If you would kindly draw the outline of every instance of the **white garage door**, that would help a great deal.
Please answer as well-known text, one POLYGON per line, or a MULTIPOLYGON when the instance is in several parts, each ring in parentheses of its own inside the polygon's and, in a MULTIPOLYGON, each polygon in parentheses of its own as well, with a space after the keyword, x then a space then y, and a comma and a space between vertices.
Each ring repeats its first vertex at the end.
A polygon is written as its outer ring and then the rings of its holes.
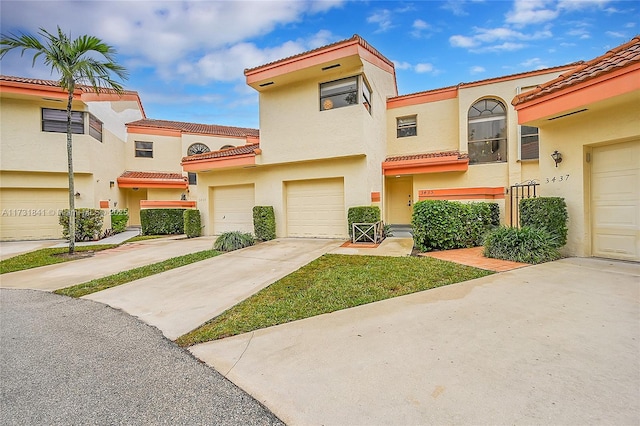
POLYGON ((592 201, 591 205, 593 245, 592 250, 594 256, 625 260, 631 260, 640 261, 640 141, 631 142, 594 148, 592 155, 592 201))
POLYGON ((0 240, 8 240, 62 239, 62 228, 58 221, 58 212, 62 209, 68 208, 68 191, 64 189, 55 189, 5 188, 0 191, 0 205, 1 209, 0 224, 0 240))
POLYGON ((347 223, 344 202, 344 183, 342 178, 335 179, 323 179, 286 182, 287 221, 287 236, 294 237, 343 238, 347 236, 347 223))
POLYGON ((230 186, 211 187, 211 191, 212 209, 213 213, 212 218, 213 234, 218 235, 230 231, 240 231, 253 233, 253 208, 255 204, 254 185, 236 185, 230 186))

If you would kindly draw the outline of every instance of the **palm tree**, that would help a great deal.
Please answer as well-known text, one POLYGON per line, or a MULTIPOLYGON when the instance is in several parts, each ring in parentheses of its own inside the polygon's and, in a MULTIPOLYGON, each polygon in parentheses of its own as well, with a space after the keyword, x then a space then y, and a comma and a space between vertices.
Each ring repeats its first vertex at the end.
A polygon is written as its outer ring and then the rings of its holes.
POLYGON ((66 129, 69 190, 69 254, 73 254, 75 250, 75 202, 74 177, 72 155, 71 111, 74 92, 77 86, 90 86, 98 94, 101 89, 109 89, 122 94, 123 86, 111 78, 112 73, 123 80, 127 79, 128 74, 125 68, 114 61, 115 49, 95 36, 83 35, 73 40, 57 26, 57 35, 50 33, 41 27, 39 33, 44 42, 32 35, 22 33, 18 35, 12 34, 0 36, 0 60, 12 49, 21 49, 21 56, 27 51, 34 51, 32 66, 34 66, 38 57, 42 56, 44 64, 51 67, 51 73, 55 72, 60 75, 59 86, 68 93, 67 112, 67 125, 66 129))

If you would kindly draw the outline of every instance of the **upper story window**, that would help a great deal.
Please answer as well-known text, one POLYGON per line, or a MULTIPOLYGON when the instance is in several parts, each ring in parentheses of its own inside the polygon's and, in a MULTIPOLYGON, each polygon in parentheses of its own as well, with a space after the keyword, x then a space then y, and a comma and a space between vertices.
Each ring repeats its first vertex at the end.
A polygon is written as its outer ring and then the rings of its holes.
POLYGON ((191 145, 190 145, 187 150, 187 155, 192 155, 210 152, 210 150, 208 146, 202 143, 195 143, 191 145))
POLYGON ((102 135, 103 123, 93 115, 88 113, 89 117, 89 134, 96 139, 101 142, 102 142, 102 135))
POLYGON ((153 158, 153 142, 139 141, 135 141, 135 157, 149 158, 153 158))
POLYGON ((188 184, 191 185, 197 185, 197 174, 193 172, 188 172, 188 184))
POLYGON ((397 137, 399 138, 411 136, 417 136, 417 115, 412 116, 404 117, 397 118, 397 137))
MULTIPOLYGON (((65 110, 42 108, 42 131, 50 132, 65 133, 67 132, 67 111, 65 110)), ((84 134, 84 113, 77 111, 71 111, 71 132, 74 134, 84 134)))
POLYGON ((469 109, 468 116, 468 143, 469 163, 472 164, 498 162, 507 162, 507 156, 506 108, 502 102, 496 99, 484 99, 477 102, 469 109))
MULTIPOLYGON (((79 111, 71 111, 71 134, 85 134, 85 115, 87 115, 89 123, 88 134, 102 143, 102 133, 103 123, 92 114, 79 111)), ((49 132, 66 133, 67 129, 67 111, 58 109, 42 108, 42 131, 49 132)))
POLYGON ((520 126, 520 160, 530 160, 539 158, 539 131, 537 127, 525 126, 520 126))
POLYGON ((355 76, 347 78, 320 84, 320 109, 321 111, 334 109, 356 104, 360 102, 364 105, 367 110, 371 113, 371 89, 361 76, 355 76), (359 92, 359 86, 361 89, 359 92))

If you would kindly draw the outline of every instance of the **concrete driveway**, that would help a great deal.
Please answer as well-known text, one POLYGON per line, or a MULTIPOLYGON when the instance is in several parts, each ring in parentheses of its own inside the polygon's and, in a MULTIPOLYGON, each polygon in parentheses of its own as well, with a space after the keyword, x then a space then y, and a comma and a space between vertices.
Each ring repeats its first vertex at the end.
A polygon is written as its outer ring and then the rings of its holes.
POLYGON ((516 270, 303 320, 192 347, 190 351, 257 399, 289 425, 412 425, 435 424, 640 424, 640 264, 573 258, 516 270))
POLYGON ((160 329, 165 336, 173 340, 223 312, 234 305, 327 252, 339 247, 344 241, 316 239, 278 239, 244 249, 231 252, 209 259, 86 296, 84 298, 104 303, 124 311, 160 329))

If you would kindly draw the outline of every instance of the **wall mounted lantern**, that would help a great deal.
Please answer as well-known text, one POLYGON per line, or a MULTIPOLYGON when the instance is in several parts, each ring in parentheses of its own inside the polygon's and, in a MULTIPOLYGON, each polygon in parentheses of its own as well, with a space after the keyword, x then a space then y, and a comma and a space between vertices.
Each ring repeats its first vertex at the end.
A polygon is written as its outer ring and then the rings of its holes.
POLYGON ((562 155, 559 151, 555 150, 551 155, 551 156, 555 163, 555 166, 558 167, 558 165, 561 161, 562 163, 562 155))

